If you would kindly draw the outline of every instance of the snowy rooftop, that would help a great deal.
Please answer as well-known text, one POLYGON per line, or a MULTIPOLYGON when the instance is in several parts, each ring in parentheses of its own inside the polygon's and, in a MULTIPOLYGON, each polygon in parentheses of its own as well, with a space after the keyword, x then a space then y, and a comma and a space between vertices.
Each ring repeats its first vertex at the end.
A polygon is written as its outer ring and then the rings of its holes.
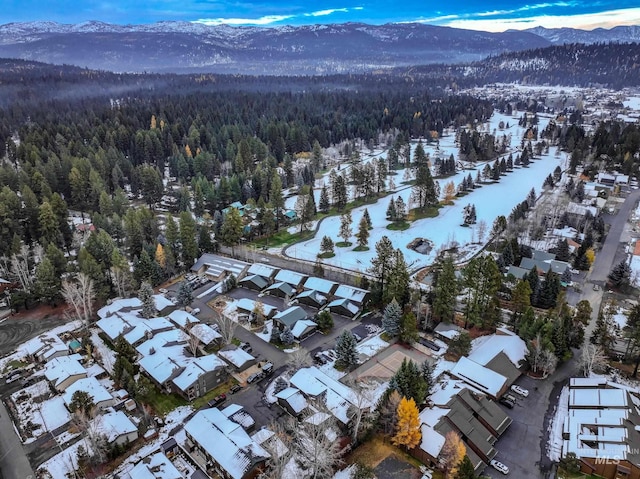
POLYGON ((464 330, 455 324, 442 322, 435 327, 434 332, 448 339, 453 339, 461 333, 464 330))
POLYGON ((108 443, 114 442, 118 437, 135 432, 137 433, 137 428, 123 411, 117 411, 98 416, 93 421, 93 422, 97 430, 106 436, 108 443))
POLYGON ((472 349, 469 355, 469 359, 483 366, 487 364, 500 352, 504 352, 515 366, 519 367, 520 361, 524 360, 527 350, 526 343, 519 337, 510 331, 502 328, 499 334, 494 334, 477 338, 472 343, 472 349))
POLYGON ((137 346, 136 349, 141 355, 146 356, 150 355, 153 351, 157 352, 169 348, 172 350, 181 351, 187 339, 184 333, 177 329, 173 329, 157 333, 151 338, 137 346))
POLYGON ((442 417, 446 415, 451 410, 437 407, 433 407, 431 408, 427 408, 420 412, 419 418, 420 417, 422 437, 421 441, 420 448, 426 452, 432 457, 437 458, 439 455, 445 442, 445 437, 434 429, 436 425, 442 417))
POLYGON ((240 348, 228 346, 228 349, 222 349, 217 354, 223 358, 231 364, 238 368, 242 367, 248 362, 255 360, 253 356, 240 348))
POLYGON ((206 253, 201 256, 191 268, 192 271, 199 271, 203 266, 207 266, 207 274, 218 278, 223 272, 228 272, 233 274, 237 277, 249 266, 248 263, 212 254, 206 253))
POLYGON ((139 364, 142 369, 160 384, 164 384, 173 374, 181 369, 181 365, 176 362, 175 360, 163 353, 156 352, 156 353, 146 356, 139 360, 139 364))
POLYGON ((131 479, 183 479, 182 475, 173 464, 166 456, 164 453, 159 452, 143 458, 129 473, 131 479))
POLYGON ((155 307, 157 311, 161 311, 165 309, 165 308, 169 308, 174 306, 173 304, 168 298, 161 294, 155 294, 153 296, 155 307))
POLYGON ((258 431, 251 436, 254 442, 260 445, 268 444, 270 451, 279 457, 281 457, 285 455, 289 452, 289 448, 285 444, 274 432, 265 427, 263 427, 258 431))
POLYGON ((309 290, 314 290, 324 294, 328 294, 332 292, 338 285, 338 283, 324 279, 315 277, 310 277, 305 281, 304 285, 304 289, 309 290))
POLYGON ((185 368, 181 374, 173 379, 172 382, 183 391, 185 391, 201 376, 209 372, 215 371, 216 369, 225 367, 225 363, 214 354, 209 355, 196 358, 187 358, 191 360, 186 363, 185 368))
POLYGON ((249 268, 246 275, 255 275, 260 276, 264 278, 270 278, 274 276, 279 269, 275 267, 268 265, 260 263, 253 263, 249 268))
POLYGON ((628 407, 626 391, 618 389, 607 389, 593 388, 574 389, 570 389, 569 408, 578 408, 589 407, 594 409, 605 408, 624 408, 628 407))
POLYGON ((74 376, 83 375, 86 377, 87 373, 85 368, 80 364, 78 360, 70 356, 64 356, 62 357, 53 358, 45 367, 45 377, 56 386, 59 385, 67 379, 74 376))
POLYGON ((200 340, 204 345, 208 345, 212 342, 222 337, 219 333, 209 326, 205 324, 195 324, 195 325, 191 327, 189 333, 200 340))
POLYGON ((308 276, 300 273, 288 270, 280 270, 275 277, 275 282, 282 282, 290 284, 292 286, 296 287, 304 281, 308 276))
POLYGON ((255 424, 255 422, 251 415, 241 406, 235 403, 229 405, 221 411, 224 415, 233 421, 241 425, 243 428, 248 429, 252 428, 255 424))
POLYGON ((141 319, 135 324, 132 330, 126 333, 123 337, 128 343, 133 345, 146 337, 149 333, 153 333, 157 331, 172 329, 174 326, 170 321, 163 317, 154 317, 156 318, 141 319))
POLYGON ((334 293, 335 296, 342 298, 348 299, 354 302, 361 304, 364 300, 369 291, 349 286, 340 284, 334 293))
POLYGON ((294 337, 294 338, 298 339, 305 334, 311 330, 316 329, 317 325, 314 321, 310 320, 298 320, 295 324, 291 331, 294 337))
POLYGON ((344 308, 354 315, 360 310, 359 306, 348 299, 342 298, 338 298, 328 304, 328 308, 333 308, 340 307, 344 308))
POLYGON ((240 425, 230 420, 218 408, 210 408, 196 412, 194 417, 185 424, 184 428, 188 435, 195 440, 204 451, 213 458, 232 479, 241 479, 252 469, 254 461, 268 458, 269 454, 258 444, 252 440, 240 425))
POLYGON ((47 332, 39 335, 26 342, 19 347, 19 349, 28 355, 42 354, 46 350, 60 350, 61 347, 67 348, 66 347, 60 338, 55 334, 51 332, 47 332))
POLYGON ((173 311, 167 316, 172 322, 178 326, 183 329, 187 326, 188 323, 193 324, 201 322, 199 319, 186 311, 177 309, 173 311))
POLYGON ((112 315, 124 309, 127 310, 138 309, 142 309, 142 303, 139 299, 134 297, 134 298, 119 299, 114 301, 109 305, 102 307, 104 308, 99 309, 97 313, 100 318, 104 318, 112 315))
MULTIPOLYGON (((256 302, 247 298, 242 298, 237 301, 236 306, 237 309, 250 312, 253 311, 256 302)), ((278 309, 274 307, 263 303, 264 315, 269 316, 278 309)))
POLYGON ((76 391, 86 391, 93 399, 94 404, 98 405, 100 403, 113 400, 112 396, 106 388, 101 385, 95 377, 86 378, 80 379, 69 386, 65 391, 63 395, 63 400, 68 407, 71 402, 73 395, 76 391))
POLYGON ((308 404, 303 394, 297 388, 289 387, 276 394, 276 398, 281 399, 285 401, 289 404, 292 409, 294 413, 299 414, 307 408, 308 404))
POLYGON ((461 357, 452 370, 451 374, 459 378, 478 389, 495 397, 497 397, 507 381, 507 378, 479 364, 472 360, 465 357, 461 357))

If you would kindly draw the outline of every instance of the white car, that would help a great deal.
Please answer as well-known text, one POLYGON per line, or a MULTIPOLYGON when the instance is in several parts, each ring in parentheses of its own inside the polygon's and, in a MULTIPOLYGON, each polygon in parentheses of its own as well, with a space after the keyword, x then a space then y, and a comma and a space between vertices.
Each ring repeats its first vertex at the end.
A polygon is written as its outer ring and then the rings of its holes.
POLYGON ((500 472, 505 475, 509 473, 509 469, 507 466, 500 462, 496 460, 492 460, 491 459, 490 464, 492 467, 500 472))
POLYGON ((200 308, 196 308, 192 309, 192 310, 190 314, 194 315, 194 316, 200 313, 200 308))
POLYGON ((164 294, 168 293, 168 290, 165 288, 161 288, 157 291, 159 291, 159 293, 164 294))
POLYGON ((525 389, 518 385, 512 385, 511 388, 512 391, 524 397, 528 397, 529 393, 529 391, 525 389))

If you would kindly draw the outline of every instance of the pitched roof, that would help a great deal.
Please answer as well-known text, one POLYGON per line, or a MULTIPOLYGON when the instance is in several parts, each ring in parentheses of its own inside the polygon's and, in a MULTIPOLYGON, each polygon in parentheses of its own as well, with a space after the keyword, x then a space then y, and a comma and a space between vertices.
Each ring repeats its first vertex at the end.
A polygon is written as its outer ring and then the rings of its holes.
POLYGON ((272 319, 281 323, 290 328, 292 328, 298 320, 306 319, 307 314, 301 307, 297 306, 292 306, 284 311, 277 313, 272 319))
POLYGON ((316 290, 317 291, 324 294, 331 294, 338 285, 338 283, 324 279, 315 277, 309 277, 304 284, 304 289, 316 290))
POLYGON ((74 376, 83 375, 86 377, 87 373, 86 369, 80 364, 78 360, 70 356, 61 356, 53 359, 45 365, 45 369, 44 373, 46 378, 56 387, 62 383, 67 379, 74 376))
POLYGON ((340 284, 333 294, 337 297, 348 299, 353 302, 361 304, 365 299, 369 291, 363 289, 357 288, 351 286, 340 284))
POLYGON ((241 426, 228 418, 217 408, 210 408, 197 412, 192 419, 185 424, 184 429, 215 462, 233 479, 240 479, 252 469, 255 463, 266 459, 270 456, 261 446, 251 439, 241 426))
POLYGON ((130 477, 133 479, 182 479, 183 477, 180 472, 166 456, 163 452, 158 452, 142 459, 129 473, 130 477))
POLYGON ((455 376, 478 389, 495 397, 497 397, 507 381, 507 378, 495 372, 490 369, 479 364, 472 360, 462 356, 450 372, 455 376))
POLYGON ((77 391, 86 391, 93 399, 94 404, 98 404, 102 402, 113 400, 113 396, 107 391, 105 387, 101 385, 95 377, 89 377, 80 379, 69 386, 65 391, 63 395, 63 400, 68 407, 71 402, 73 394, 77 391))
POLYGON ((291 331, 294 337, 294 338, 298 339, 303 336, 304 336, 311 331, 316 329, 317 325, 314 321, 310 320, 298 320, 295 324, 291 331))
POLYGON ((137 428, 123 411, 117 411, 98 416, 91 422, 93 422, 100 433, 105 435, 108 443, 114 442, 116 440, 121 436, 136 432, 137 434, 137 428))
POLYGON ((255 360, 255 359, 252 355, 240 348, 230 345, 218 351, 218 355, 237 368, 241 368, 248 362, 255 360))
POLYGON ((225 257, 207 253, 206 253, 201 256, 191 268, 191 271, 199 271, 203 266, 207 267, 206 274, 216 277, 220 276, 222 273, 227 272, 233 274, 237 277, 250 265, 248 263, 225 257))

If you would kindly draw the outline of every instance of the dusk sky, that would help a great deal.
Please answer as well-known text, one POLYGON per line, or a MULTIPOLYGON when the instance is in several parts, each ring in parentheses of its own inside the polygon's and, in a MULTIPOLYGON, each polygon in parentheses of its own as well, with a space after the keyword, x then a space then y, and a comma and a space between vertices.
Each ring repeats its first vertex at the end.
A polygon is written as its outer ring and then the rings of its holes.
POLYGON ((92 20, 121 24, 145 24, 168 20, 179 20, 214 25, 218 24, 267 26, 354 22, 381 24, 391 22, 418 22, 478 30, 497 31, 544 26, 549 28, 568 27, 591 29, 599 27, 610 28, 617 25, 640 25, 640 7, 637 0, 570 0, 531 3, 521 0, 501 0, 490 2, 475 0, 442 1, 416 0, 392 1, 375 0, 355 1, 347 0, 306 2, 302 0, 245 1, 187 0, 155 0, 148 2, 137 0, 120 1, 94 0, 4 0, 0 16, 0 23, 31 21, 55 21, 63 23, 77 23, 92 20))

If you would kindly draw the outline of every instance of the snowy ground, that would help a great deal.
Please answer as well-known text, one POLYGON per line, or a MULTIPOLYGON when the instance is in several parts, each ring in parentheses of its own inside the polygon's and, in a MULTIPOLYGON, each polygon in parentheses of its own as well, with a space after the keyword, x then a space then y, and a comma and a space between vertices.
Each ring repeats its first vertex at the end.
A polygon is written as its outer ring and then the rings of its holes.
POLYGON ((562 449, 563 440, 562 437, 564 421, 568 417, 569 391, 569 387, 565 386, 561 392, 558 404, 552 421, 549 426, 549 442, 547 445, 547 455, 549 459, 556 462, 560 460, 562 449))
MULTIPOLYGON (((498 183, 486 185, 455 201, 455 205, 443 207, 438 217, 414 221, 407 231, 392 231, 387 229, 386 212, 390 197, 383 198, 373 205, 357 208, 352 211, 354 234, 365 207, 369 212, 373 226, 369 239, 370 251, 354 252, 355 238, 350 238, 354 246, 346 248, 335 247, 336 256, 324 260, 325 263, 349 269, 362 271, 366 269, 375 255, 375 250, 372 246, 385 235, 390 238, 394 245, 402 250, 408 263, 417 266, 428 265, 434 258, 440 246, 457 242, 469 256, 482 247, 477 237, 477 227, 462 227, 462 209, 469 203, 475 204, 478 222, 484 220, 490 229, 495 218, 500 215, 508 216, 515 205, 524 200, 531 187, 539 191, 544 180, 558 165, 562 166, 566 158, 556 156, 556 148, 551 148, 548 154, 534 160, 528 168, 518 168, 502 177, 498 183), (434 242, 435 246, 429 255, 423 255, 407 248, 408 244, 417 237, 424 237, 434 242)), ((340 223, 340 216, 331 216, 322 221, 315 238, 292 246, 286 251, 289 256, 303 259, 314 258, 319 251, 321 238, 326 235, 335 239, 340 223)), ((484 129, 493 132, 500 138, 502 134, 511 135, 512 148, 519 146, 524 130, 517 125, 517 118, 495 113, 484 129), (497 130, 500 120, 510 123, 510 129, 497 130)), ((424 145, 432 159, 438 156, 447 159, 451 153, 457 158, 458 152, 454 135, 441 138, 439 145, 424 145)), ((475 178, 477 170, 463 170, 453 176, 440 181, 441 188, 450 180, 457 186, 469 173, 475 178)), ((400 185, 405 174, 401 169, 394 180, 404 201, 409 204, 411 189, 400 185)), ((539 131, 546 126, 548 118, 540 118, 539 131)), ((482 169, 485 164, 478 164, 477 168, 482 169)))
POLYGON ((360 363, 362 363, 382 350, 387 348, 390 345, 379 336, 381 335, 376 335, 364 341, 357 345, 356 350, 358 352, 359 356, 360 363))
POLYGON ((91 335, 91 340, 93 344, 94 348, 97 352, 100 358, 100 362, 106 371, 111 375, 113 372, 113 365, 115 364, 116 356, 115 352, 109 348, 99 336, 97 329, 92 328, 90 331, 91 335))
POLYGON ((83 445, 87 451, 92 451, 89 444, 84 438, 45 462, 38 468, 38 477, 57 479, 68 479, 77 468, 77 452, 79 447, 83 445))

